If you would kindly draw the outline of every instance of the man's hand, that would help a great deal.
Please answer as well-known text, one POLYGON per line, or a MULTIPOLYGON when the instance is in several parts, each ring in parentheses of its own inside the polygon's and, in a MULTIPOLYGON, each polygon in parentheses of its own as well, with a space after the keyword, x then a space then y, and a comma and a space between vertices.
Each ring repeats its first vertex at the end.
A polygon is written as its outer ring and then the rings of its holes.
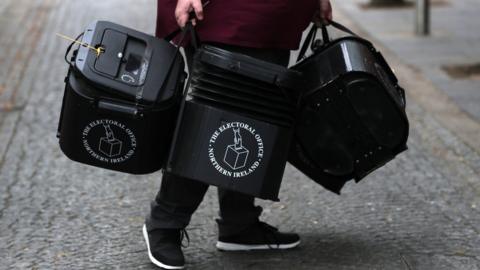
MULTIPOLYGON (((190 12, 194 11, 197 19, 199 20, 203 20, 203 8, 201 0, 178 0, 175 12, 176 21, 180 27, 184 27, 189 20, 190 18, 190 12)), ((192 21, 192 25, 196 25, 196 21, 194 18, 192 21)))
POLYGON ((329 21, 333 20, 332 6, 331 5, 330 0, 318 0, 319 4, 319 9, 315 15, 313 21, 317 24, 325 24, 325 25, 329 24, 329 21))

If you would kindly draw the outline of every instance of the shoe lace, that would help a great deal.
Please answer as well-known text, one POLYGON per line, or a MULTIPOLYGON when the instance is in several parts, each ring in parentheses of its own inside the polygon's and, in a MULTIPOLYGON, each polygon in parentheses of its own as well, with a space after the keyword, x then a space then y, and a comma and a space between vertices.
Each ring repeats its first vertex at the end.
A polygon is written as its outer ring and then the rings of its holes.
POLYGON ((190 238, 188 233, 186 229, 182 229, 180 232, 180 239, 181 245, 183 248, 187 248, 189 246, 190 242, 190 238), (187 244, 185 245, 183 240, 185 239, 187 240, 187 244))
POLYGON ((263 232, 263 234, 264 240, 267 245, 269 249, 274 249, 275 245, 277 246, 277 249, 280 245, 280 243, 278 239, 276 234, 278 231, 279 230, 275 227, 264 222, 259 222, 258 225, 263 232), (267 236, 269 235, 274 240, 275 244, 270 244, 270 240, 267 236))

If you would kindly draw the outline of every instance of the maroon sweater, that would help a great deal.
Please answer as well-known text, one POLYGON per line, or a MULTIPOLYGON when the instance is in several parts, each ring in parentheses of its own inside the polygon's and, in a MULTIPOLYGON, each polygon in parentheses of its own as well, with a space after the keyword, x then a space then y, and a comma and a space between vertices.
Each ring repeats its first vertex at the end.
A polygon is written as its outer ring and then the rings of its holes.
MULTIPOLYGON (((302 32, 309 24, 317 8, 318 0, 210 0, 210 4, 204 8, 204 20, 199 23, 196 28, 201 41, 215 42, 233 45, 257 48, 298 49, 302 32)), ((177 0, 158 0, 158 10, 156 35, 161 39, 178 28, 174 15, 177 0)))

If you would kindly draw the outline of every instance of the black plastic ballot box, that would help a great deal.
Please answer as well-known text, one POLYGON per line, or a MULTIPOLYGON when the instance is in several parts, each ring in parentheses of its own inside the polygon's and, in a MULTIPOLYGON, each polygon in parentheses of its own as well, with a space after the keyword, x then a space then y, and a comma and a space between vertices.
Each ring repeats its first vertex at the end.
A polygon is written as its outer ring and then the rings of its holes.
POLYGON ((101 53, 82 45, 74 52, 66 80, 66 85, 58 131, 59 142, 62 150, 71 160, 108 169, 136 174, 150 173, 161 169, 165 162, 171 142, 185 78, 183 58, 177 52, 177 48, 167 41, 109 22, 97 21, 88 26, 83 35, 82 43, 97 48, 102 47, 101 53))
POLYGON ((190 91, 186 100, 167 166, 167 171, 175 175, 265 199, 278 200, 278 194, 288 155, 295 117, 295 103, 292 99, 300 77, 298 73, 281 66, 259 60, 242 54, 234 53, 211 46, 202 46, 194 55, 190 91))
MULTIPOLYGON (((370 42, 357 36, 349 36, 330 41, 324 27, 324 45, 313 42, 314 54, 292 68, 302 73, 304 78, 303 94, 289 161, 308 176, 329 190, 339 193, 346 181, 353 179, 359 181, 374 170, 382 166, 407 148, 406 144, 409 132, 409 125, 405 110, 405 94, 393 72, 383 57, 370 42)), ((342 30, 352 32, 333 21, 332 25, 342 30)))

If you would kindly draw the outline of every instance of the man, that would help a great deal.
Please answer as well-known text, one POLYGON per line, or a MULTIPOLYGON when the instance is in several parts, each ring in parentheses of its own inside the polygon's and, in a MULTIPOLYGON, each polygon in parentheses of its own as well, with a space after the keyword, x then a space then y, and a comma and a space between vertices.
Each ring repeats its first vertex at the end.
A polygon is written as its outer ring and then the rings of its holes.
MULTIPOLYGON (((332 19, 332 9, 329 0, 211 0, 207 8, 203 8, 201 0, 158 0, 157 35, 161 39, 179 27, 184 27, 190 18, 190 12, 194 12, 197 18, 192 20, 200 39, 204 43, 212 43, 216 46, 282 65, 287 67, 291 50, 298 48, 303 31, 312 20, 325 23, 332 19)), ((185 262, 181 247, 185 229, 209 186, 202 183, 172 175, 165 172, 162 179, 161 189, 152 203, 151 210, 143 230, 147 245, 149 258, 157 266, 168 269, 183 269, 185 262)), ((219 229, 217 249, 227 251, 273 249, 287 249, 295 247, 301 243, 298 234, 280 232, 274 227, 259 221, 259 217, 262 211, 261 207, 255 206, 253 197, 219 188, 218 193, 220 208, 220 217, 217 221, 219 229)), ((187 47, 186 51, 188 63, 192 58, 192 49, 187 47)))

